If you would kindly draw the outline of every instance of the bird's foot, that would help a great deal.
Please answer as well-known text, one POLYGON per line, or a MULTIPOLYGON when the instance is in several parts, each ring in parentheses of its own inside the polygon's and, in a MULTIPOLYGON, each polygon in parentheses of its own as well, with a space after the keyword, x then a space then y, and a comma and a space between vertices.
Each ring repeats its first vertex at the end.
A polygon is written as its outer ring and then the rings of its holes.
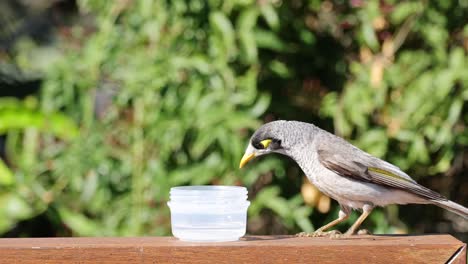
POLYGON ((318 231, 308 233, 304 232, 303 232, 296 234, 296 237, 322 237, 337 238, 342 236, 342 234, 340 231, 336 230, 335 230, 324 232, 320 230, 316 230, 318 231))
POLYGON ((358 235, 372 235, 372 234, 369 230, 365 229, 362 229, 358 231, 357 234, 358 235))
POLYGON ((348 237, 353 236, 368 235, 372 235, 372 233, 366 229, 362 229, 356 232, 352 232, 348 231, 344 234, 343 235, 343 236, 348 237))

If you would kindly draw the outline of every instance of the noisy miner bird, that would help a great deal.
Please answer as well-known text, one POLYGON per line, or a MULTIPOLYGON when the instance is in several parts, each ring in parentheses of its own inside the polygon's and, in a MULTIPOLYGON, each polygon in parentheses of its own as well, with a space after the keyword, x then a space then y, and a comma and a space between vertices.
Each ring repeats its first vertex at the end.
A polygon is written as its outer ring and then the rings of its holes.
POLYGON ((252 136, 245 153, 240 163, 240 168, 255 157, 271 153, 279 153, 290 157, 299 165, 309 179, 319 190, 339 203, 340 207, 338 218, 310 234, 303 233, 299 236, 329 236, 339 234, 337 231, 323 232, 346 220, 353 209, 362 210, 362 214, 344 235, 355 235, 361 224, 376 206, 385 206, 391 204, 433 204, 453 212, 467 219, 468 215, 468 209, 417 183, 408 175, 396 166, 373 156, 354 146, 343 139, 317 127, 315 125, 302 122, 281 120, 268 123, 259 128, 252 136))

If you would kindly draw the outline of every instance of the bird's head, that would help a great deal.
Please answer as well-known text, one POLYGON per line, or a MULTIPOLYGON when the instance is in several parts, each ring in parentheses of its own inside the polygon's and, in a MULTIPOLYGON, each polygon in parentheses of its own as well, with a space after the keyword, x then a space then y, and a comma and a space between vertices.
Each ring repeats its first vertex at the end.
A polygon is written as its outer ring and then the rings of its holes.
POLYGON ((309 128, 310 124, 300 122, 279 120, 280 121, 274 121, 263 125, 252 135, 244 155, 241 160, 239 167, 241 168, 248 162, 256 157, 271 153, 279 153, 284 155, 291 156, 291 150, 295 149, 300 144, 304 143, 305 140, 304 133, 309 128))

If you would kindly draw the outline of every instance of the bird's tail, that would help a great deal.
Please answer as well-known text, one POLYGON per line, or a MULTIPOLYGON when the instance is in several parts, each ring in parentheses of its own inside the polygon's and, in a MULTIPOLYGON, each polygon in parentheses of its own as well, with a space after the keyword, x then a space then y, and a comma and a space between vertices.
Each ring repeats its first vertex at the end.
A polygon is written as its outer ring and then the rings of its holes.
POLYGON ((448 200, 446 201, 432 201, 434 205, 436 205, 440 207, 450 211, 463 217, 466 219, 468 219, 468 208, 454 202, 448 200))

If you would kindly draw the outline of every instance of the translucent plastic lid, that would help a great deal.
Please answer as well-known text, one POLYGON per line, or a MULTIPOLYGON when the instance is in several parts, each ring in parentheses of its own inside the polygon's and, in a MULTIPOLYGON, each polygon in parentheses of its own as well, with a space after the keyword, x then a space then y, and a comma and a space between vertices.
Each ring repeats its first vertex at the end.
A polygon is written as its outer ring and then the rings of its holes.
POLYGON ((213 199, 222 200, 247 200, 247 190, 245 187, 235 186, 180 186, 171 188, 170 196, 171 201, 191 200, 202 201, 213 201, 213 199))

